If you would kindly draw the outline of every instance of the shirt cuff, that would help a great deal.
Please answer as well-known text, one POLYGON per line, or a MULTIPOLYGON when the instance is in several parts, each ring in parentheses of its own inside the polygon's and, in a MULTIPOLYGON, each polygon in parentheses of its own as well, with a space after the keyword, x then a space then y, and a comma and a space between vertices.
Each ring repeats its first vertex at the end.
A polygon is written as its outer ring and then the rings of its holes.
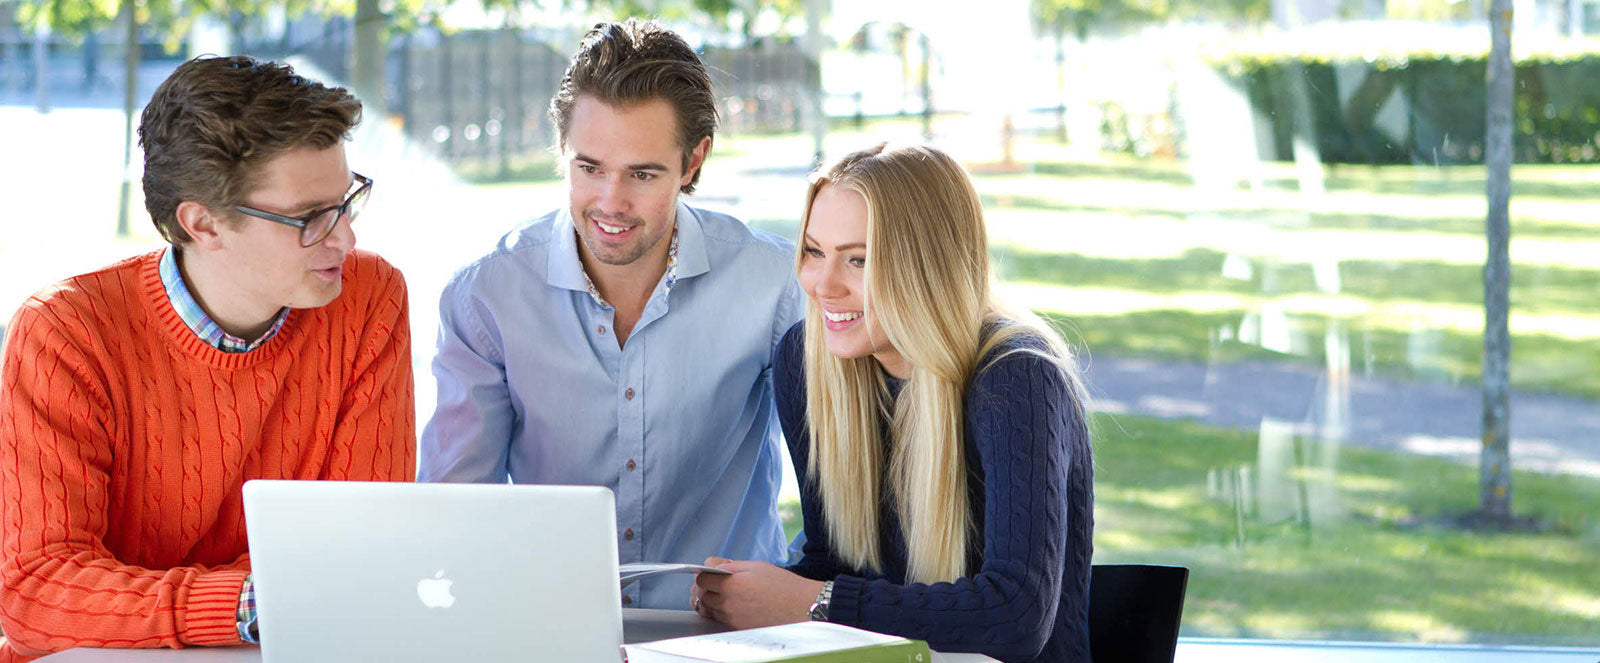
POLYGON ((237 606, 242 584, 249 572, 242 570, 201 572, 192 582, 180 598, 178 639, 183 645, 222 646, 239 644, 238 633, 236 626, 237 606))
POLYGON ((237 630, 242 641, 251 644, 258 644, 259 636, 253 579, 253 574, 245 577, 240 594, 237 611, 237 630))

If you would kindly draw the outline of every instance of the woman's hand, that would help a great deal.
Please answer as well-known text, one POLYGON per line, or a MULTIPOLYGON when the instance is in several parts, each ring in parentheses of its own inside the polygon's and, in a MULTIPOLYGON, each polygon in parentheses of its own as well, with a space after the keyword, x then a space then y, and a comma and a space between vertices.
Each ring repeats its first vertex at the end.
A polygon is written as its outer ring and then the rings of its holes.
POLYGON ((730 571, 732 575, 698 574, 691 595, 691 604, 699 614, 738 629, 746 629, 808 620, 808 610, 823 588, 824 582, 807 579, 768 563, 749 561, 733 561, 717 557, 709 557, 704 564, 730 571))

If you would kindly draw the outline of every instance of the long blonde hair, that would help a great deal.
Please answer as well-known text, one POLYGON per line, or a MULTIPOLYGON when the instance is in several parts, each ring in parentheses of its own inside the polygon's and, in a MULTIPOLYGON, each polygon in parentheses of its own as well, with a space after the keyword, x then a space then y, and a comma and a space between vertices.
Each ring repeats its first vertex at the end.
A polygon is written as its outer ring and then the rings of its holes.
POLYGON ((877 361, 870 356, 843 360, 827 352, 821 312, 815 300, 808 302, 804 356, 808 425, 811 441, 807 475, 818 486, 835 555, 853 567, 881 572, 879 507, 886 489, 895 503, 908 551, 907 582, 951 581, 966 575, 969 552, 977 538, 968 488, 964 439, 964 395, 981 359, 1003 341, 1021 335, 1037 338, 1043 350, 1015 349, 1045 356, 1061 368, 1079 418, 1085 402, 1070 352, 1057 333, 1031 313, 1003 310, 993 299, 985 225, 978 196, 962 167, 941 150, 927 146, 888 147, 882 144, 844 157, 812 177, 802 227, 803 238, 814 201, 824 186, 835 186, 858 193, 867 201, 867 258, 865 270, 865 311, 877 320, 889 342, 911 366, 911 374, 892 401, 877 361), (885 448, 881 426, 888 419, 891 447, 885 448))

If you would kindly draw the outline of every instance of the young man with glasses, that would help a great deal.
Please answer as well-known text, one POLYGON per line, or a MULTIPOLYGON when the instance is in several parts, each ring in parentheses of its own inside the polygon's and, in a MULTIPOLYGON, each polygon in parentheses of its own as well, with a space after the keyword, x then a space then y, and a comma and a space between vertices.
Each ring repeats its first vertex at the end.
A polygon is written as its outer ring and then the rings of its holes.
MULTIPOLYGON (((770 371, 774 348, 786 330, 804 316, 792 243, 752 230, 735 218, 687 206, 679 195, 693 192, 716 126, 715 101, 706 67, 681 37, 650 21, 597 24, 582 41, 550 106, 568 186, 569 204, 506 236, 494 251, 459 271, 442 294, 439 348, 432 368, 439 382, 437 410, 422 434, 419 479, 429 481, 507 482, 604 485, 615 492, 619 556, 622 562, 699 562, 722 551, 742 551, 764 561, 783 562, 787 556, 776 504, 782 469, 770 371)), ((690 575, 646 579, 623 590, 626 606, 689 609, 690 575)))
POLYGON ((156 91, 140 121, 146 207, 169 247, 66 280, 33 295, 16 314, 5 342, 0 395, 0 617, 7 640, 0 647, 0 663, 74 647, 170 647, 235 644, 254 637, 253 593, 240 490, 248 479, 412 480, 414 471, 414 410, 405 284, 399 272, 376 255, 355 251, 352 224, 371 191, 373 181, 349 170, 342 146, 362 107, 350 93, 302 78, 285 65, 240 57, 195 59, 180 66, 156 91))

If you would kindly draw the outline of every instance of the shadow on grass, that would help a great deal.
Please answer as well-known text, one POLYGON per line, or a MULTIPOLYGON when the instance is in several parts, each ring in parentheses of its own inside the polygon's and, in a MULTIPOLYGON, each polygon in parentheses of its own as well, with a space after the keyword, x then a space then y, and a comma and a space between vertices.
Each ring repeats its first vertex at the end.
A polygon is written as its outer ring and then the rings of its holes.
POLYGON ((1082 163, 1074 162, 1035 162, 1024 166, 1026 173, 1036 175, 1069 178, 1083 178, 1118 179, 1192 186, 1194 181, 1192 176, 1180 169, 1153 163, 1137 164, 1082 163))
MULTIPOLYGON (((1195 248, 1171 258, 1104 258, 1078 254, 1030 251, 1000 244, 990 249, 997 276, 1003 281, 1021 281, 1079 287, 1103 287, 1155 293, 1198 292, 1224 292, 1245 295, 1274 295, 1319 292, 1310 263, 1281 263, 1254 257, 1244 258, 1250 276, 1230 279, 1222 274, 1227 254, 1211 248, 1195 248)), ((1376 302, 1395 301, 1474 305, 1482 305, 1482 267, 1433 261, 1373 261, 1347 260, 1339 263, 1340 294, 1376 302)), ((1600 270, 1525 264, 1513 264, 1510 295, 1520 313, 1552 313, 1593 314, 1600 289, 1600 270)))
MULTIPOLYGON (((1485 178, 1468 176, 1453 176, 1448 179, 1438 179, 1425 176, 1433 170, 1427 167, 1416 167, 1407 172, 1401 166, 1402 172, 1387 171, 1383 174, 1368 177, 1352 176, 1335 176, 1327 178, 1324 185, 1328 191, 1356 191, 1383 194, 1459 195, 1486 196, 1485 178)), ((1536 176, 1514 176, 1514 196, 1578 199, 1592 198, 1596 195, 1593 183, 1538 180, 1536 176)), ((1292 178, 1269 178, 1264 182, 1269 187, 1291 191, 1298 190, 1298 182, 1292 178)))
MULTIPOLYGON (((1406 232, 1481 236, 1484 232, 1484 219, 1480 217, 1424 217, 1376 214, 1320 212, 1309 213, 1293 209, 1267 208, 1232 209, 1206 212, 1201 214, 1167 208, 1140 207, 1136 205, 1112 206, 1070 203, 1046 196, 999 194, 984 194, 979 197, 986 210, 1012 209, 1074 213, 1114 214, 1133 218, 1150 217, 1190 220, 1202 216, 1208 219, 1241 222, 1260 222, 1263 226, 1282 230, 1286 229, 1406 232), (1295 224, 1284 224, 1285 217, 1295 217, 1295 224)), ((1543 220, 1523 216, 1511 220, 1514 236, 1583 240, 1600 239, 1600 226, 1543 220)))
MULTIPOLYGON (((1380 194, 1458 195, 1486 196, 1485 177, 1460 169, 1441 170, 1429 166, 1389 166, 1363 171, 1336 167, 1323 183, 1327 191, 1353 191, 1380 194)), ((1195 182, 1181 161, 1148 160, 1143 162, 1101 163, 1045 161, 1025 164, 1026 172, 1037 175, 1070 178, 1117 179, 1191 186, 1195 182)), ((1537 172, 1514 172, 1515 196, 1581 199, 1595 197, 1595 189, 1593 183, 1582 181, 1564 181, 1540 179, 1537 172)), ((1272 175, 1263 179, 1263 184, 1274 190, 1299 191, 1299 181, 1293 176, 1272 175)))
MULTIPOLYGON (((1325 333, 1333 319, 1327 316, 1293 314, 1286 321, 1291 342, 1288 354, 1237 340, 1250 311, 1236 310, 1211 312, 1159 309, 1116 315, 1071 315, 1043 311, 1039 313, 1058 327, 1069 342, 1090 352, 1197 362, 1225 362, 1261 359, 1292 361, 1318 366, 1326 365, 1325 333)), ((1477 333, 1434 329, 1398 330, 1363 326, 1360 319, 1341 321, 1351 366, 1357 373, 1446 382, 1476 382, 1481 374, 1482 340, 1477 333)), ((1512 386, 1520 391, 1563 394, 1587 398, 1600 398, 1600 344, 1540 334, 1517 334, 1511 368, 1512 386)))

